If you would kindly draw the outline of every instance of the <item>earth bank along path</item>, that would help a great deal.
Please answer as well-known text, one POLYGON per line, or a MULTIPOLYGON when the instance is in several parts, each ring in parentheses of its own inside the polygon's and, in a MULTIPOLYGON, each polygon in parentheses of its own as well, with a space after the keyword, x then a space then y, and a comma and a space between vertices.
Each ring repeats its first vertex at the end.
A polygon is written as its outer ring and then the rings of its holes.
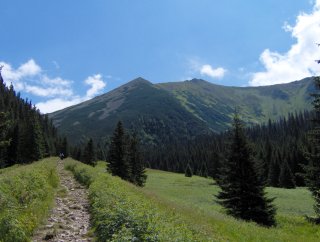
POLYGON ((57 168, 60 180, 61 187, 57 193, 55 201, 55 205, 51 212, 51 215, 47 221, 35 234, 33 241, 93 241, 92 237, 88 235, 90 216, 88 211, 89 207, 88 197, 88 193, 86 188, 78 183, 70 172, 65 170, 63 162, 59 160, 57 168))

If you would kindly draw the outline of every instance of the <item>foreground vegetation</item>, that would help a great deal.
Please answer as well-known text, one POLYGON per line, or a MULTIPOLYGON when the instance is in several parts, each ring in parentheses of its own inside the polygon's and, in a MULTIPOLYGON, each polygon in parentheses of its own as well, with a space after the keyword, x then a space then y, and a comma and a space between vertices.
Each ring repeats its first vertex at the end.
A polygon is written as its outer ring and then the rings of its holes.
POLYGON ((155 199, 148 196, 139 188, 105 172, 105 163, 101 163, 95 168, 67 158, 66 168, 73 172, 77 180, 89 187, 89 199, 91 204, 92 222, 98 241, 213 241, 218 237, 209 235, 200 230, 195 229, 193 224, 183 219, 176 213, 175 209, 168 206, 164 206, 155 199))
POLYGON ((309 191, 305 188, 290 189, 272 188, 267 189, 268 197, 276 197, 274 202, 277 208, 276 227, 266 228, 251 222, 245 222, 225 215, 222 207, 214 201, 219 189, 212 179, 208 179, 196 176, 189 178, 181 174, 172 173, 148 169, 147 173, 149 178, 145 188, 139 188, 105 172, 105 163, 101 162, 94 168, 69 159, 66 164, 67 169, 72 170, 76 178, 89 187, 90 201, 92 208, 93 226, 99 241, 130 241, 134 238, 141 241, 320 241, 320 230, 319 226, 308 223, 304 217, 305 215, 314 216, 313 205, 313 200, 309 191))
POLYGON ((155 170, 147 170, 148 180, 144 189, 145 194, 154 199, 156 199, 165 206, 173 208, 184 220, 194 224, 195 230, 201 230, 213 237, 223 241, 320 241, 320 227, 309 223, 304 217, 306 215, 310 216, 314 215, 313 206, 313 200, 309 191, 305 188, 290 189, 274 188, 267 188, 267 195, 270 197, 275 197, 274 203, 277 208, 277 214, 276 218, 277 226, 268 229, 255 224, 234 219, 230 216, 225 215, 222 207, 215 202, 215 196, 219 191, 219 187, 215 185, 213 180, 195 176, 189 178, 181 174, 167 172, 155 170))
POLYGON ((53 202, 55 189, 58 185, 58 177, 56 171, 56 163, 57 158, 48 158, 29 165, 14 166, 0 170, 0 241, 12 242, 27 241, 30 239, 34 230, 46 216, 53 202))

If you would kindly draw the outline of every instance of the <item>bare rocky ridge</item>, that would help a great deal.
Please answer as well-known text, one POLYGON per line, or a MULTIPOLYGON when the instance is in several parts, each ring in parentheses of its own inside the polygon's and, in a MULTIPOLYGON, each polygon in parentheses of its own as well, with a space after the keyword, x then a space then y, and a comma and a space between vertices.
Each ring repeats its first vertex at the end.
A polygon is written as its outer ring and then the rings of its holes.
POLYGON ((55 207, 52 209, 51 214, 47 221, 35 234, 33 241, 91 241, 94 239, 88 234, 90 221, 90 216, 88 210, 89 206, 87 190, 84 186, 81 185, 75 180, 70 172, 65 170, 62 161, 58 161, 58 172, 60 179, 61 187, 57 193, 55 201, 55 207))

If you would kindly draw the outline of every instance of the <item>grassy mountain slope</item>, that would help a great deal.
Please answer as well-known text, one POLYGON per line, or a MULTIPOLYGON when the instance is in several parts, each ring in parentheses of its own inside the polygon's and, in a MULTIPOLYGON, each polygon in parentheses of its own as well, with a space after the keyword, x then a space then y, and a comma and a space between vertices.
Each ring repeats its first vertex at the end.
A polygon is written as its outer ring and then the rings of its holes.
POLYGON ((305 79, 287 84, 259 87, 229 87, 212 84, 203 80, 195 79, 189 81, 172 83, 156 84, 160 87, 172 93, 180 102, 184 107, 197 117, 205 122, 213 129, 217 131, 221 131, 226 129, 230 123, 234 112, 235 107, 239 108, 244 120, 248 123, 259 123, 268 121, 269 118, 273 120, 286 115, 290 112, 299 111, 310 108, 308 104, 310 99, 309 94, 313 87, 312 78, 305 79))
POLYGON ((155 143, 159 139, 163 141, 173 139, 178 133, 180 138, 187 138, 208 130, 206 123, 196 117, 185 109, 183 107, 178 100, 168 92, 159 88, 142 78, 138 78, 110 92, 83 103, 51 114, 50 117, 54 119, 54 124, 58 127, 60 132, 66 134, 71 141, 75 142, 83 138, 92 137, 97 140, 105 137, 111 134, 118 120, 122 120, 126 127, 136 129, 145 137, 146 142, 155 143))
POLYGON ((261 87, 229 87, 217 85, 202 80, 194 79, 190 81, 171 83, 153 84, 141 78, 138 78, 112 91, 80 104, 49 114, 55 124, 62 133, 66 134, 73 143, 91 137, 97 140, 102 139, 111 134, 118 120, 122 120, 127 128, 135 128, 144 138, 145 142, 154 144, 166 142, 175 138, 184 139, 203 133, 212 131, 217 132, 225 130, 229 127, 235 107, 239 108, 244 120, 249 124, 265 122, 270 118, 274 120, 291 112, 298 111, 311 108, 309 94, 313 88, 312 78, 307 78, 303 80, 285 84, 261 87))

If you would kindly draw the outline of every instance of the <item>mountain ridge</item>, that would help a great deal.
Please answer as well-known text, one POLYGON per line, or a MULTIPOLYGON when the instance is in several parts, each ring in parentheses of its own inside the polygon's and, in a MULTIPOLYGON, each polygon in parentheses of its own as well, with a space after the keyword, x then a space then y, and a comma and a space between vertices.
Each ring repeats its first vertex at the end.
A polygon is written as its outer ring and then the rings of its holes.
POLYGON ((235 108, 239 108, 245 122, 249 124, 263 123, 270 119, 274 120, 282 116, 286 116, 289 112, 302 111, 311 107, 309 94, 313 89, 312 77, 289 83, 258 87, 232 87, 214 84, 201 79, 193 79, 188 81, 163 83, 154 84, 141 77, 139 77, 111 91, 79 104, 48 114, 60 131, 70 137, 72 143, 91 137, 97 140, 103 140, 110 136, 117 121, 122 120, 127 128, 136 129, 143 136, 147 143, 155 145, 169 139, 188 139, 204 133, 213 132, 220 132, 226 130, 230 125, 235 108))

